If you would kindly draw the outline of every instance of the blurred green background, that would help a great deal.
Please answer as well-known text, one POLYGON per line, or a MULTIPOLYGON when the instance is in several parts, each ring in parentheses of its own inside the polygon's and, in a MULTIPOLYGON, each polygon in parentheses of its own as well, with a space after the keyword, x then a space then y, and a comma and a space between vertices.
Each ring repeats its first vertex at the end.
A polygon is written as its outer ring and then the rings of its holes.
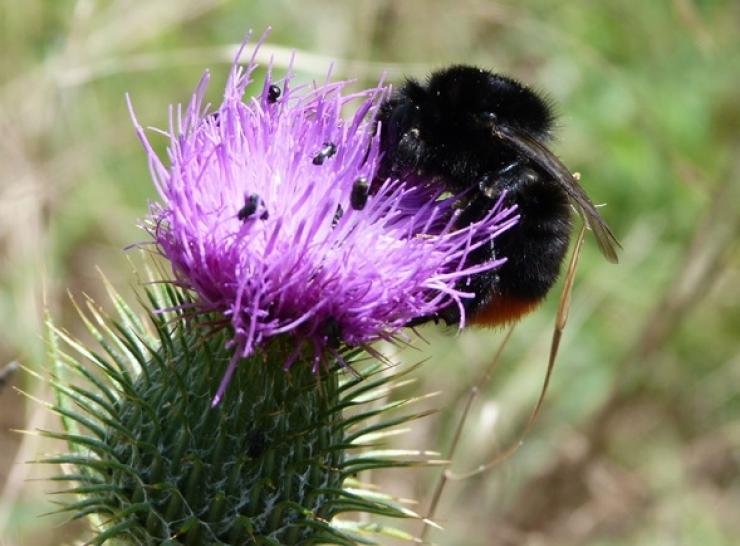
MULTIPOLYGON (((589 1, 379 0, 343 1, 107 0, 1 0, 0 17, 0 367, 15 360, 38 369, 44 365, 44 306, 73 333, 80 329, 66 291, 104 301, 98 267, 123 291, 136 283, 122 247, 145 238, 136 225, 154 196, 145 161, 127 114, 123 93, 131 93, 142 123, 163 127, 169 103, 186 100, 203 70, 209 66, 215 78, 208 96, 217 101, 232 51, 248 28, 274 27, 267 50, 295 49, 300 78, 322 78, 331 60, 337 60, 336 75, 373 85, 384 68, 394 81, 455 62, 474 63, 515 76, 552 96, 561 114, 556 150, 575 171, 595 201, 609 203, 603 212, 625 247, 618 267, 606 263, 588 237, 576 281, 570 318, 542 415, 516 454, 478 478, 447 483, 435 519, 447 530, 429 535, 440 545, 735 545, 740 541, 740 254, 737 242, 740 223, 740 4, 737 0, 589 1)), ((38 516, 55 508, 46 492, 55 487, 38 479, 54 472, 24 462, 60 447, 8 429, 55 427, 55 419, 41 405, 24 400, 8 383, 48 400, 48 389, 27 374, 15 373, 0 392, 0 546, 71 544, 85 532, 82 523, 38 516)), ((558 296, 555 289, 544 306, 516 328, 501 362, 472 407, 452 468, 463 472, 487 461, 516 441, 537 398, 543 378, 558 296)), ((432 403, 442 411, 416 425, 398 444, 446 452, 468 390, 500 345, 503 331, 470 330, 460 335, 430 325, 421 332, 430 343, 399 357, 413 361, 429 357, 412 392, 442 391, 432 403)), ((374 477, 398 495, 418 499, 417 511, 426 512, 440 469, 426 469, 374 477)))

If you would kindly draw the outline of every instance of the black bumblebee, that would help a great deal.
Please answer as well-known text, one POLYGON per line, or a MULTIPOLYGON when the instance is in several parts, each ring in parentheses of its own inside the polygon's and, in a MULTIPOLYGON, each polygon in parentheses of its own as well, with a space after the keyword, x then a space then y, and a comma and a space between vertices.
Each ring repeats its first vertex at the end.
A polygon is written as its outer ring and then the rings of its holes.
MULTIPOLYGON (((494 325, 516 320, 539 304, 557 279, 571 234, 571 206, 581 214, 593 232, 602 252, 609 261, 616 262, 619 243, 573 175, 545 145, 550 138, 554 115, 548 103, 530 89, 515 80, 483 69, 467 66, 454 66, 432 73, 425 86, 410 78, 381 106, 378 117, 382 155, 376 181, 412 174, 439 184, 454 194, 463 193, 459 225, 464 226, 482 218, 506 190, 505 205, 517 204, 521 219, 515 226, 470 255, 469 264, 477 264, 505 256, 508 262, 496 270, 473 275, 459 287, 476 295, 464 301, 467 316, 474 323, 494 325)), ((450 305, 437 315, 450 325, 460 320, 458 306, 450 305)), ((412 324, 419 324, 438 317, 421 317, 412 324)))

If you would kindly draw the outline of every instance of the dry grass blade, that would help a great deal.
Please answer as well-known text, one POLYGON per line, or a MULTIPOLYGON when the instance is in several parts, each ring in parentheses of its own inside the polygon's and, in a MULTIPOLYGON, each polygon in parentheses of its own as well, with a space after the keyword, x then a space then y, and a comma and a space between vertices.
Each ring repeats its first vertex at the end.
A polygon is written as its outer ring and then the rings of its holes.
MULTIPOLYGON (((33 434, 24 434, 14 457, 4 484, 0 492, 0 544, 4 545, 1 538, 9 535, 9 525, 12 521, 13 507, 17 501, 31 472, 32 466, 24 463, 33 458, 34 454, 38 452, 41 436, 33 434)), ((44 403, 35 406, 25 426, 28 431, 34 431, 40 428, 44 428, 49 415, 47 408, 44 403)))
MULTIPOLYGON (((507 332, 491 362, 486 368, 478 381, 477 380, 470 390, 454 434, 447 458, 451 462, 455 456, 461 435, 472 405, 479 392, 484 389, 498 364, 505 348, 514 330, 513 324, 507 332)), ((425 519, 423 525, 420 535, 421 540, 424 541, 428 532, 430 527, 429 520, 433 519, 437 507, 442 494, 447 482, 447 473, 443 471, 435 488, 431 503, 425 519)))
POLYGON ((12 361, 0 370, 0 392, 1 392, 6 383, 11 379, 15 371, 18 369, 19 365, 17 361, 12 361))
MULTIPOLYGON (((179 49, 165 52, 131 53, 99 58, 68 68, 57 76, 62 87, 71 87, 85 85, 96 80, 124 73, 160 70, 162 66, 205 66, 216 63, 231 64, 241 44, 229 45, 179 49)), ((399 63, 377 62, 331 55, 322 55, 309 50, 272 44, 262 44, 255 57, 258 63, 281 69, 293 68, 309 74, 325 75, 330 66, 335 74, 354 78, 376 79, 384 73, 393 78, 399 78, 406 74, 426 74, 432 65, 420 63, 399 63)))
POLYGON ((513 455, 521 446, 534 425, 540 413, 550 382, 554 368, 563 331, 567 321, 571 298, 572 288, 586 228, 585 223, 580 230, 575 243, 569 264, 560 298, 548 361, 548 365, 543 385, 537 402, 525 425, 524 429, 515 442, 498 454, 490 461, 479 466, 475 469, 464 473, 456 473, 448 470, 444 473, 448 480, 461 480, 470 478, 480 474, 503 462, 513 455))

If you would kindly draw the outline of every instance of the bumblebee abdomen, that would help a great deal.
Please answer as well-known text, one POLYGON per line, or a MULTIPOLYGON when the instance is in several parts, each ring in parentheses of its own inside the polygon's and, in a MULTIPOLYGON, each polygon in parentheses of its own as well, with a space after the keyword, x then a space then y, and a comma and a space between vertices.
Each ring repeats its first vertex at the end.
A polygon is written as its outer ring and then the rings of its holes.
POLYGON ((506 257, 507 261, 498 271, 499 279, 495 290, 499 294, 529 301, 543 298, 558 278, 562 263, 569 243, 572 227, 570 205, 566 194, 554 183, 546 179, 537 179, 521 185, 507 195, 507 200, 517 204, 520 220, 514 227, 495 240, 495 251, 497 256, 506 257))

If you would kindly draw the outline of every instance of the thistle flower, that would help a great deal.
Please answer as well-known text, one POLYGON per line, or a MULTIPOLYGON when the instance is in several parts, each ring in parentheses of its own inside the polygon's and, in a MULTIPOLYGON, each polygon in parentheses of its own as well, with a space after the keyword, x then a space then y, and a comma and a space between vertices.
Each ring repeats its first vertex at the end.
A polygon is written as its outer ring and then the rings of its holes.
POLYGON ((90 348, 50 323, 49 337, 56 401, 52 409, 61 415, 64 431, 43 434, 66 441, 70 452, 43 460, 75 469, 53 480, 74 485, 66 491, 76 496, 60 509, 77 517, 92 516, 97 531, 89 544, 243 545, 373 544, 371 536, 381 534, 418 541, 415 537, 381 523, 341 520, 343 513, 419 518, 399 501, 357 481, 357 474, 370 469, 401 467, 430 462, 426 452, 382 449, 382 441, 396 426, 426 414, 389 414, 414 400, 377 404, 407 371, 385 370, 380 361, 362 358, 363 352, 374 355, 370 342, 395 338, 408 322, 454 304, 461 306, 465 277, 497 266, 500 262, 470 265, 466 257, 516 221, 512 210, 497 206, 479 222, 456 228, 458 196, 442 195, 435 185, 419 179, 374 180, 380 151, 374 116, 387 91, 383 86, 348 94, 346 81, 294 87, 291 73, 275 82, 269 69, 260 93, 249 101, 243 98, 256 68, 253 58, 244 68, 233 66, 222 104, 212 111, 203 100, 209 74, 204 75, 189 104, 170 115, 168 161, 158 158, 137 121, 136 129, 145 147, 161 202, 153 204, 146 225, 160 253, 170 262, 175 279, 145 286, 148 325, 108 286, 118 317, 108 319, 90 302, 82 319, 103 350, 90 348), (339 366, 362 366, 362 377, 338 373, 339 366), (351 101, 357 106, 353 117, 343 117, 351 101), (81 377, 83 385, 72 384, 67 373, 81 377), (214 322, 229 326, 213 331, 214 322))
POLYGON ((139 123, 135 125, 149 156, 150 168, 162 202, 152 207, 148 228, 161 253, 171 262, 177 284, 196 293, 198 311, 223 313, 233 328, 234 357, 213 401, 218 404, 237 363, 276 336, 292 336, 294 349, 281 364, 288 369, 308 348, 313 356, 307 359, 315 371, 327 352, 338 358, 338 346, 362 346, 382 338, 388 339, 414 318, 431 315, 454 302, 465 316, 460 299, 471 296, 458 288, 462 278, 498 266, 503 260, 471 266, 465 263, 469 253, 515 223, 512 209, 496 205, 484 219, 462 228, 455 228, 457 196, 443 196, 440 189, 419 180, 373 180, 381 151, 373 118, 388 89, 381 85, 358 93, 346 93, 347 81, 294 87, 292 74, 273 82, 270 68, 260 93, 249 101, 243 99, 256 67, 254 58, 244 67, 233 65, 221 106, 210 112, 203 98, 209 77, 206 72, 185 110, 178 108, 170 115, 168 165, 155 154, 139 123), (343 116, 346 105, 357 102, 356 114, 347 120, 343 116), (373 192, 367 197, 362 191, 371 183, 373 192))

